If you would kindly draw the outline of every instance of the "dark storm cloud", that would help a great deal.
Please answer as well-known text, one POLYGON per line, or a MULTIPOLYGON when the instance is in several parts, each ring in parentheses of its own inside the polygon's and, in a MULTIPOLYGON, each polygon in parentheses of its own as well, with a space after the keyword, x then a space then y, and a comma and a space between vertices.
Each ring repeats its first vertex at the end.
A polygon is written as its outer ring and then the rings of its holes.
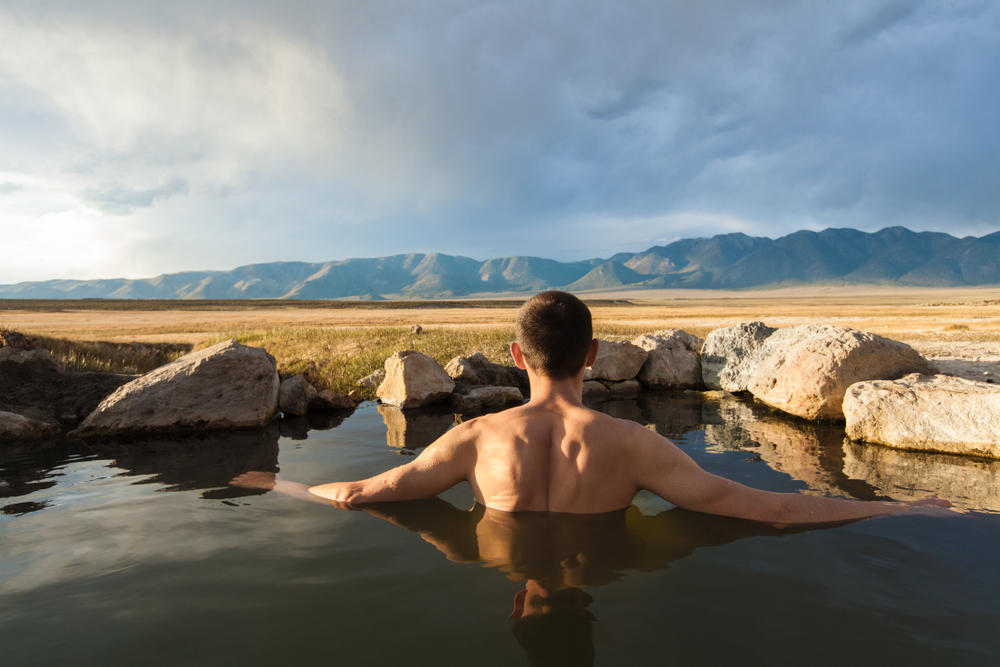
POLYGON ((223 261, 227 264, 282 258, 313 260, 435 250, 481 257, 526 253, 565 258, 635 250, 669 238, 737 231, 774 237, 805 227, 847 226, 873 230, 892 224, 964 234, 993 232, 1000 219, 1000 90, 1000 5, 990 2, 645 2, 551 1, 186 2, 39 2, 18 4, 17 24, 68 39, 88 40, 89 81, 77 87, 77 77, 52 78, 9 55, 0 61, 0 93, 30 87, 34 122, 73 135, 61 167, 89 180, 76 190, 108 212, 138 215, 150 247, 175 224, 158 214, 160 202, 186 206, 183 223, 203 234, 281 224, 282 234, 223 261), (292 239, 313 238, 307 249, 292 239))

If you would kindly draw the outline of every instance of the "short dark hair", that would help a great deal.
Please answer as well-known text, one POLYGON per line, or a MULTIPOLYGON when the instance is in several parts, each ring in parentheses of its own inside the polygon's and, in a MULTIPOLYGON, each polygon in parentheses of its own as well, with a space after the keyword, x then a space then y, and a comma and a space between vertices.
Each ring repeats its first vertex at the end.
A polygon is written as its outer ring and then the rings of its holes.
POLYGON ((559 291, 546 291, 533 296, 519 309, 516 319, 516 337, 526 362, 534 372, 556 380, 573 377, 584 367, 593 335, 591 314, 587 306, 574 295, 559 291))

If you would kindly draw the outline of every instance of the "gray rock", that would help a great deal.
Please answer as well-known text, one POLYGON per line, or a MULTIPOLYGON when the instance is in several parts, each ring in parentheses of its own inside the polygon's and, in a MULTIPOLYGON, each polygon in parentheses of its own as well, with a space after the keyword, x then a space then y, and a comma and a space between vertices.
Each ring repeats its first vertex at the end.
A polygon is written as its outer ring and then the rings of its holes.
POLYGON ((457 392, 451 394, 449 398, 449 404, 456 409, 463 410, 472 410, 489 407, 508 405, 518 405, 523 403, 524 398, 519 389, 515 387, 483 386, 472 387, 468 392, 461 393, 457 392))
POLYGON ((702 343, 701 339, 682 330, 662 330, 645 334, 633 340, 632 344, 647 351, 647 357, 637 376, 642 385, 654 389, 695 389, 701 387, 701 369, 699 353, 702 343))
POLYGON ((610 393, 608 388, 602 383, 595 380, 583 382, 583 396, 604 395, 610 393))
POLYGON ((31 419, 15 413, 0 411, 0 439, 31 438, 50 436, 57 432, 58 428, 54 425, 31 419))
POLYGON ((386 374, 385 369, 377 369, 367 376, 358 380, 355 384, 359 387, 366 388, 376 388, 384 381, 386 374))
POLYGON ((386 378, 378 388, 376 393, 383 403, 402 408, 420 407, 444 401, 454 389, 455 382, 436 361, 429 357, 413 350, 406 350, 392 355, 385 363, 386 378))
POLYGON ((279 389, 279 409, 284 415, 297 416, 304 415, 308 412, 310 401, 316 397, 318 392, 302 375, 295 375, 281 382, 279 389))
POLYGON ((411 327, 410 333, 416 335, 422 334, 422 330, 423 332, 422 326, 419 325, 415 325, 411 327))
POLYGON ((65 371, 62 360, 43 349, 24 350, 8 346, 0 349, 0 411, 13 412, 37 421, 60 425, 64 430, 76 426, 92 412, 104 398, 136 377, 105 373, 65 371))
POLYGON ((893 448, 978 456, 1000 459, 1000 386, 946 376, 912 374, 896 381, 878 381, 860 382, 849 387, 843 402, 847 434, 852 439, 881 444, 893 448))
POLYGON ((457 385, 477 385, 515 387, 525 389, 529 387, 529 382, 527 372, 514 366, 506 366, 491 362, 481 353, 477 352, 467 357, 458 356, 454 358, 445 366, 445 370, 455 381, 457 385))
POLYGON ((336 393, 328 389, 318 392, 308 403, 308 409, 311 411, 340 410, 353 409, 356 405, 353 399, 347 395, 336 393))
POLYGON ((780 330, 770 336, 757 352, 768 350, 769 354, 758 363, 747 387, 754 397, 770 406, 807 419, 844 419, 842 404, 847 388, 857 382, 881 379, 895 379, 910 373, 929 372, 929 364, 920 354, 907 345, 868 332, 825 325, 801 325, 780 330))
POLYGON ((766 326, 763 322, 753 321, 714 330, 708 334, 701 349, 700 362, 703 386, 709 390, 724 390, 730 392, 747 391, 747 383, 760 359, 755 353, 776 329, 766 326))
POLYGON ((274 358, 263 349, 244 346, 232 339, 181 358, 157 369, 123 386, 106 398, 72 435, 85 436, 168 431, 226 429, 262 426, 271 420, 278 411, 279 382, 274 358))
POLYGON ((602 380, 619 381, 635 378, 647 358, 647 351, 628 342, 613 342, 600 340, 598 355, 594 363, 584 371, 584 380, 602 380))

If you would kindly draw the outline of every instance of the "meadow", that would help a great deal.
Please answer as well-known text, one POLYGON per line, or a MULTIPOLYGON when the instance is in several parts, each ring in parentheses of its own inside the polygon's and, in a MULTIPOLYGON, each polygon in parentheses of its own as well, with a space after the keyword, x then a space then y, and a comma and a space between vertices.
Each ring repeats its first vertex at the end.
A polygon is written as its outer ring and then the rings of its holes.
MULTIPOLYGON (((345 393, 354 388, 355 381, 380 367, 390 354, 405 349, 419 350, 444 364, 455 356, 481 352, 496 363, 508 363, 515 312, 524 299, 411 301, 89 301, 0 301, 0 328, 14 329, 35 337, 35 344, 61 355, 70 369, 137 374, 147 372, 184 354, 229 338, 267 349, 277 360, 281 377, 302 374, 318 387, 345 393), (423 327, 420 334, 410 333, 414 324, 423 327)), ((596 336, 620 341, 657 329, 682 329, 703 338, 713 328, 759 319, 773 327, 819 322, 866 330, 909 343, 929 356, 951 356, 978 359, 1000 355, 1000 288, 953 288, 947 289, 826 287, 747 292, 719 292, 670 290, 601 293, 583 296, 593 310, 596 336)))

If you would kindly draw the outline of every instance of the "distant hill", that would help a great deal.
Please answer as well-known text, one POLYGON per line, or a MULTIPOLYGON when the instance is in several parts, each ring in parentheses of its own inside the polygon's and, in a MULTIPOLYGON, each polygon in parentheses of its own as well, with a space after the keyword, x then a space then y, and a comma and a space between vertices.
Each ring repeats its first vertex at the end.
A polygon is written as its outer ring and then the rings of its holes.
POLYGON ((513 292, 533 292, 553 288, 584 291, 629 287, 668 287, 722 289, 742 289, 818 283, 929 286, 1000 285, 1000 233, 960 239, 944 233, 910 231, 902 227, 890 227, 871 234, 852 229, 827 229, 820 232, 799 231, 774 240, 737 233, 682 240, 636 253, 619 253, 609 258, 570 262, 522 256, 480 260, 437 253, 349 259, 322 263, 282 262, 248 265, 229 271, 200 271, 161 275, 150 279, 58 280, 0 286, 0 298, 48 299, 87 298, 126 299, 329 299, 440 298, 513 292))

